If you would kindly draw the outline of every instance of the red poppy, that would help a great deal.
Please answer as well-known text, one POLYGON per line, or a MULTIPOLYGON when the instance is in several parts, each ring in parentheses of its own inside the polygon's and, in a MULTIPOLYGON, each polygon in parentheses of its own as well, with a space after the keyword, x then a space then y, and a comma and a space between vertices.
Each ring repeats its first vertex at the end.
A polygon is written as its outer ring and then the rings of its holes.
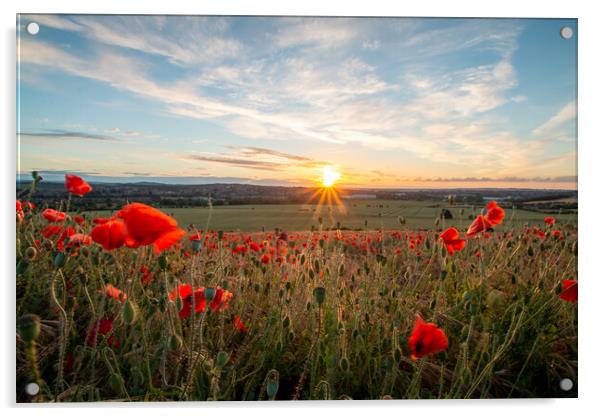
MULTIPOLYGON (((178 294, 182 301, 182 306, 179 312, 179 318, 182 319, 186 318, 190 316, 192 312, 192 299, 193 293, 190 285, 186 284, 184 285, 179 285, 177 288, 178 294)), ((204 311, 206 307, 206 301, 204 296, 204 292, 205 288, 202 287, 194 291, 195 312, 199 313, 204 311)), ((170 299, 175 302, 175 293, 173 289, 170 293, 170 299)))
POLYGON ((74 235, 75 231, 72 227, 68 226, 66 227, 58 225, 49 225, 41 230, 41 234, 48 239, 52 239, 53 237, 57 237, 56 240, 61 241, 74 235))
POLYGON ((112 220, 110 219, 112 218, 105 218, 97 217, 92 220, 93 223, 96 224, 101 225, 106 223, 112 220))
POLYGON ((105 335, 112 331, 113 318, 102 318, 88 331, 87 338, 87 345, 93 348, 98 334, 105 335))
POLYGON ((417 315, 415 326, 409 340, 409 345, 412 353, 411 358, 415 360, 427 355, 445 350, 448 345, 448 341, 444 332, 433 323, 426 323, 417 315))
POLYGON ((173 218, 154 208, 144 204, 138 203, 128 204, 118 212, 117 216, 123 219, 126 225, 128 235, 126 239, 126 245, 132 248, 152 244, 156 254, 170 247, 180 240, 187 233, 183 230, 177 227, 177 222, 173 218))
POLYGON ((492 226, 498 225, 502 222, 505 215, 505 211, 500 207, 498 206, 496 201, 491 201, 486 205, 487 211, 486 218, 492 226))
POLYGON ((127 298, 127 295, 121 290, 117 288, 110 284, 105 285, 105 292, 107 297, 113 298, 121 302, 125 302, 127 298))
POLYGON ((127 230, 125 224, 119 220, 111 220, 107 222, 96 226, 92 229, 91 236, 94 241, 99 244, 106 250, 112 250, 120 247, 124 245, 127 235, 127 230))
POLYGON ((42 214, 47 221, 52 222, 60 222, 64 221, 66 217, 66 213, 54 210, 55 209, 45 209, 42 214))
POLYGON ((69 174, 65 174, 65 186, 68 192, 72 193, 81 197, 86 194, 90 192, 92 188, 89 184, 80 177, 75 175, 69 174))
POLYGON ((222 311, 228 308, 230 300, 234 296, 230 291, 224 290, 218 286, 216 290, 216 293, 213 299, 209 305, 210 309, 214 312, 218 311, 222 311))
POLYGON ((79 234, 75 234, 71 235, 68 243, 68 247, 75 246, 86 245, 90 245, 92 240, 90 236, 86 235, 87 234, 77 233, 79 234))
POLYGON ((153 276, 147 266, 143 265, 140 269, 141 277, 141 283, 145 285, 149 284, 153 279, 153 276))
POLYGON ((261 262, 264 264, 268 264, 270 260, 270 256, 264 253, 261 257, 261 262))
POLYGON ((555 218, 551 217, 546 217, 545 216, 544 221, 547 225, 551 225, 555 224, 555 218))
POLYGON ((469 227, 466 233, 466 237, 472 237, 481 232, 491 227, 491 224, 484 215, 478 215, 469 227))
POLYGON ((82 224, 85 222, 85 218, 79 215, 75 215, 77 216, 74 216, 74 220, 76 223, 81 225, 82 224))
POLYGON ((563 280, 562 285, 563 289, 559 296, 562 299, 571 303, 577 301, 578 293, 578 288, 576 280, 563 280))
POLYGON ((24 213, 23 211, 21 202, 18 200, 16 202, 16 212, 19 223, 20 222, 24 219, 24 213))
POLYGON ((234 320, 234 329, 239 332, 246 332, 246 328, 240 317, 240 316, 237 315, 234 320))
POLYGON ((466 240, 459 238, 460 234, 458 230, 452 227, 450 227, 439 236, 443 241, 449 254, 453 256, 454 252, 462 250, 466 244, 466 240))

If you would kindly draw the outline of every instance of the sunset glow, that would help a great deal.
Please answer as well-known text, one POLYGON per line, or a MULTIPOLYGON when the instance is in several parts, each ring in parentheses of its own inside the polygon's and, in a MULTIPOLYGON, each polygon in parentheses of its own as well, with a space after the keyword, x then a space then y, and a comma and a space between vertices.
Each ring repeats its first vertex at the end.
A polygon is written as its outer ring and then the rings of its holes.
POLYGON ((336 167, 327 165, 323 167, 322 172, 322 183, 324 187, 332 187, 341 177, 341 176, 336 167))

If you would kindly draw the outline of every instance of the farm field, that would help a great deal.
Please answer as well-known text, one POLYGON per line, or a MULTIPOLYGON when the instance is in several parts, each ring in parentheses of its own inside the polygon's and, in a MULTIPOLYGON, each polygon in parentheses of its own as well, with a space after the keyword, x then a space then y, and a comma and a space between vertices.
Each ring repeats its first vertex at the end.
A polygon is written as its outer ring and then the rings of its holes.
MULTIPOLYGON (((110 218, 107 212, 83 216, 32 206, 27 201, 17 204, 17 396, 19 401, 100 401, 366 399, 553 397, 576 397, 577 386, 567 393, 559 388, 561 378, 577 379, 577 241, 576 218, 506 211, 491 202, 477 219, 434 220, 441 208, 415 203, 352 201, 344 224, 378 226, 384 230, 326 230, 314 219, 316 231, 294 231, 313 219, 303 206, 255 206, 214 208, 208 232, 201 228, 209 211, 201 209, 164 210, 178 220, 144 204, 129 204, 110 218), (41 391, 33 397, 24 393, 32 381, 41 391), (286 233, 268 228, 286 226, 286 233)), ((454 217, 462 207, 448 207, 454 217)))
MULTIPOLYGON (((190 208, 165 208, 164 211, 175 218, 179 224, 186 225, 192 224, 203 231, 209 224, 209 229, 227 231, 243 231, 247 232, 278 229, 292 231, 318 229, 320 225, 319 221, 321 217, 323 228, 336 228, 369 230, 382 229, 393 230, 401 227, 400 219, 405 219, 405 226, 414 229, 434 229, 436 220, 443 208, 451 212, 453 219, 445 219, 445 225, 462 228, 468 226, 472 220, 468 217, 480 214, 480 208, 471 206, 450 206, 446 203, 440 203, 429 201, 361 200, 345 201, 344 212, 337 206, 328 207, 311 204, 260 205, 215 206, 210 209, 198 207, 190 208)), ((521 226, 526 222, 540 222, 548 215, 532 211, 508 209, 507 217, 504 227, 521 226)), ((566 214, 558 213, 555 217, 559 223, 576 225, 577 218, 576 214, 566 214)), ((107 211, 90 212, 91 216, 110 216, 113 212, 107 211)))

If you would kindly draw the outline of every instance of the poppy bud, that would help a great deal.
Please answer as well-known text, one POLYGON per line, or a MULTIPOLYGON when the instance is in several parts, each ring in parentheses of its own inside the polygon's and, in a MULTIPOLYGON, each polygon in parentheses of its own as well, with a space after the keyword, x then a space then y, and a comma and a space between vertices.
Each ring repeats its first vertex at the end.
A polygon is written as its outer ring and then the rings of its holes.
POLYGON ((275 397, 278 391, 279 385, 279 375, 277 371, 275 370, 271 370, 268 374, 268 379, 266 385, 266 392, 270 400, 274 400, 275 397))
POLYGON ((219 351, 216 358, 216 366, 221 369, 222 368, 225 366, 228 361, 229 357, 228 353, 227 353, 223 351, 219 351))
POLYGON ((138 313, 137 312, 137 306, 129 299, 127 299, 124 306, 123 311, 123 315, 124 321, 128 324, 133 324, 137 318, 138 313))
POLYGON ((293 341, 295 337, 293 332, 292 330, 288 332, 287 337, 290 343, 291 342, 293 341))
POLYGON ((64 252, 58 252, 55 257, 53 261, 53 263, 56 268, 60 268, 64 266, 66 262, 67 258, 64 252))
POLYGON ((25 251, 25 257, 27 261, 31 261, 32 260, 36 257, 37 253, 37 250, 34 248, 36 247, 29 246, 25 251))
POLYGON ((202 247, 202 244, 200 240, 196 239, 194 240, 192 240, 191 247, 192 245, 192 250, 196 252, 200 251, 202 247))
POLYGON ((285 316, 282 322, 283 328, 288 328, 290 324, 290 318, 287 316, 285 316))
POLYGON ((393 357, 395 361, 396 362, 400 362, 402 357, 402 352, 400 348, 396 348, 394 351, 393 357))
POLYGON ((341 370, 341 371, 345 372, 349 370, 349 361, 347 357, 345 356, 343 356, 339 361, 339 367, 341 370))
POLYGON ((326 289, 323 287, 315 287, 313 291, 314 298, 316 302, 320 305, 324 302, 326 293, 326 289))
POLYGON ((82 256, 87 257, 89 257, 90 253, 89 247, 83 246, 81 248, 80 246, 79 252, 82 256))
POLYGON ((210 302, 214 299, 216 293, 216 289, 214 288, 206 288, 204 292, 205 301, 210 302))
POLYGON ((21 317, 18 322, 18 330, 20 335, 24 342, 28 343, 36 340, 39 335, 41 329, 40 316, 33 314, 26 314, 21 317))
POLYGON ((167 270, 168 266, 168 263, 166 255, 161 255, 158 260, 158 262, 160 269, 164 271, 167 270))
POLYGON ((183 343, 181 337, 176 334, 173 334, 170 338, 169 344, 169 348, 173 351, 177 351, 178 350, 182 347, 183 343))
POLYGON ((224 233, 221 229, 219 232, 218 230, 218 240, 220 240, 220 242, 223 238, 224 233))
POLYGON ((28 267, 29 263, 25 261, 21 261, 17 264, 16 271, 17 275, 20 275, 24 274, 28 267))
POLYGON ((112 373, 109 380, 109 384, 112 389, 121 393, 124 389, 124 383, 121 377, 116 373, 112 373))

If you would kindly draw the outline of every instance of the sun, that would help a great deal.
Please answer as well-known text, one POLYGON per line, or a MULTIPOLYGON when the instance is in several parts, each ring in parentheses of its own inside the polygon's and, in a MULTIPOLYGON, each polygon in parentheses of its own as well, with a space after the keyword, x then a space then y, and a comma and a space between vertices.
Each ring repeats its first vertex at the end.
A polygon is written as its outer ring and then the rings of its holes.
POLYGON ((341 177, 341 175, 338 171, 336 167, 328 165, 322 167, 322 183, 323 187, 329 188, 333 186, 341 177))

